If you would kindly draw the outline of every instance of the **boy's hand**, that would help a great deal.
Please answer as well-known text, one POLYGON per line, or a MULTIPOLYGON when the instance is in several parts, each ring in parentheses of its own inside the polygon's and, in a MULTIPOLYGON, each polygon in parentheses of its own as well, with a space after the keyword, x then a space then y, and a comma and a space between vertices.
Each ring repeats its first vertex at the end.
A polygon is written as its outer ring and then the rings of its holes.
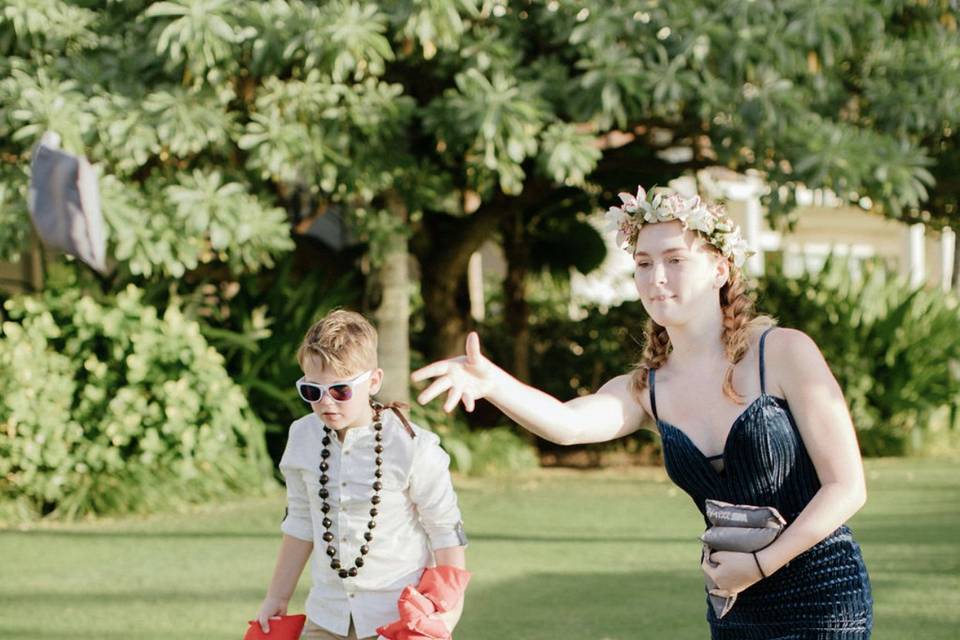
POLYGON ((272 597, 268 595, 263 601, 257 614, 256 618, 260 625, 262 631, 265 633, 270 633, 269 618, 277 618, 287 613, 288 602, 279 598, 272 597))
POLYGON ((418 397, 419 404, 426 404, 444 392, 449 392, 442 408, 449 414, 461 401, 468 412, 473 411, 475 401, 488 395, 494 389, 498 367, 481 353, 478 334, 471 332, 466 339, 465 355, 432 363, 412 373, 411 378, 416 382, 436 378, 418 397))
POLYGON ((462 612, 462 608, 458 608, 457 610, 453 610, 446 612, 439 612, 429 615, 430 618, 441 620, 450 632, 452 633, 459 620, 462 612))

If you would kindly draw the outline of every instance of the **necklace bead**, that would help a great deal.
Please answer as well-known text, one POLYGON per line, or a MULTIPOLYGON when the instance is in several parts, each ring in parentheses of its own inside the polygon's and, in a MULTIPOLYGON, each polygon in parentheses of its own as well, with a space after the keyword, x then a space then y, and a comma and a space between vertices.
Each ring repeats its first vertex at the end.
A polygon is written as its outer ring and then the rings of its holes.
MULTIPOLYGON (((382 433, 383 427, 381 418, 383 406, 378 403, 371 403, 375 413, 373 426, 375 443, 374 450, 376 455, 374 475, 376 479, 372 484, 374 492, 370 499, 372 507, 370 511, 371 520, 367 524, 367 529, 362 536, 369 543, 373 538, 372 531, 376 526, 374 518, 379 514, 376 506, 381 500, 379 493, 383 487, 379 479, 383 477, 382 466, 383 438, 382 433)), ((320 484, 319 495, 322 500, 321 513, 328 514, 332 508, 327 501, 330 495, 326 485, 330 482, 330 478, 326 473, 329 469, 328 459, 332 455, 328 447, 332 443, 330 427, 323 426, 325 436, 321 439, 322 444, 320 468, 321 474, 319 480, 320 484)), ((334 544, 328 544, 326 554, 331 558, 330 566, 341 579, 357 576, 359 568, 364 566, 363 556, 369 554, 369 546, 365 544, 360 547, 360 554, 354 561, 354 566, 347 569, 342 568, 341 561, 337 558, 338 550, 334 544)), ((331 530, 333 522, 329 517, 324 517, 322 523, 324 530, 322 538, 326 543, 332 543, 335 537, 331 530)))

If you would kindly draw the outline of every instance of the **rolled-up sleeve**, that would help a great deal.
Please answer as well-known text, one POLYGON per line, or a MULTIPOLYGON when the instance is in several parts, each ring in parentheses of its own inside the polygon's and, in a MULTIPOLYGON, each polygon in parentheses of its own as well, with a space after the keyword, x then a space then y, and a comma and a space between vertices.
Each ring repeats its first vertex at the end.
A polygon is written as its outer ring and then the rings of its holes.
POLYGON ((434 550, 459 546, 466 546, 467 542, 463 527, 461 514, 449 471, 450 456, 440 447, 439 440, 434 434, 427 432, 422 434, 415 453, 410 476, 409 495, 416 507, 422 524, 434 550))

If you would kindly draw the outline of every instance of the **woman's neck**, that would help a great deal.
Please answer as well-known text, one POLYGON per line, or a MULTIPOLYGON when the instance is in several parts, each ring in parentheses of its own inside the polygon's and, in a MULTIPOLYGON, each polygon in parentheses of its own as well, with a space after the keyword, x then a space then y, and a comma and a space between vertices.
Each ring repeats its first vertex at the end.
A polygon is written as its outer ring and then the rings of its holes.
POLYGON ((723 316, 721 308, 717 307, 709 312, 683 325, 668 327, 667 330, 672 348, 669 358, 680 370, 698 366, 705 361, 726 360, 726 353, 723 341, 723 316))

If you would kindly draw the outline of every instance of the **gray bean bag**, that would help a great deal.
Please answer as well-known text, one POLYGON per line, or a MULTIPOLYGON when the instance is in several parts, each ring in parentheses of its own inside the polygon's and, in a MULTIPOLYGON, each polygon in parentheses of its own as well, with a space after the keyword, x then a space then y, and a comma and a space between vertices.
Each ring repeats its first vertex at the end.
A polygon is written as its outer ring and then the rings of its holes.
MULTIPOLYGON (((773 542, 781 534, 787 522, 775 508, 746 505, 736 505, 708 499, 705 504, 707 518, 711 525, 700 538, 704 545, 704 553, 708 562, 711 551, 729 551, 749 553, 761 550, 773 542)), ((717 617, 722 618, 731 610, 736 600, 736 594, 728 597, 709 594, 709 600, 717 617)), ((716 584, 705 574, 705 579, 708 592, 716 588, 716 584)))
POLYGON ((105 257, 106 239, 95 172, 85 158, 59 150, 59 137, 51 131, 44 135, 32 153, 31 174, 28 205, 39 238, 47 245, 61 250, 78 258, 102 274, 106 271, 105 257))

